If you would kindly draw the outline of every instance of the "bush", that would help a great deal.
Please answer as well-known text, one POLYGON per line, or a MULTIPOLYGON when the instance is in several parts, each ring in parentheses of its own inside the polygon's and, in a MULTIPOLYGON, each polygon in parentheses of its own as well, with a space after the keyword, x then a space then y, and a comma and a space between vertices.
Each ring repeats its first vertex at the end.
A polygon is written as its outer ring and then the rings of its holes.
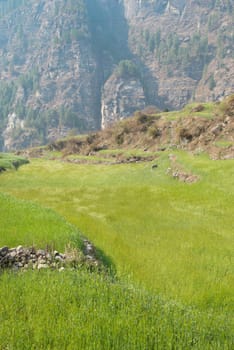
POLYGON ((225 115, 229 116, 234 117, 234 95, 232 95, 230 96, 221 103, 220 108, 224 115, 225 115))
POLYGON ((143 110, 144 113, 148 115, 151 115, 156 114, 160 112, 157 107, 153 105, 148 105, 150 106, 146 106, 143 110))
POLYGON ((148 129, 148 133, 150 137, 155 138, 161 136, 161 132, 159 128, 157 126, 153 126, 148 129))
POLYGON ((193 112, 200 112, 204 110, 205 109, 204 105, 200 104, 199 105, 193 108, 192 111, 193 112))
POLYGON ((149 115, 143 112, 139 111, 138 111, 136 112, 135 112, 134 116, 137 118, 137 122, 140 124, 145 124, 147 123, 148 125, 152 124, 153 120, 151 116, 152 115, 149 115))
POLYGON ((124 140, 124 134, 122 133, 120 133, 116 135, 115 138, 116 143, 119 145, 123 144, 124 140))
POLYGON ((139 72, 137 66, 130 60, 123 60, 121 61, 120 61, 116 70, 117 76, 124 78, 133 77, 137 77, 139 76, 139 72))
POLYGON ((211 91, 216 87, 216 83, 214 77, 214 75, 212 74, 209 79, 209 84, 208 82, 209 88, 211 91))

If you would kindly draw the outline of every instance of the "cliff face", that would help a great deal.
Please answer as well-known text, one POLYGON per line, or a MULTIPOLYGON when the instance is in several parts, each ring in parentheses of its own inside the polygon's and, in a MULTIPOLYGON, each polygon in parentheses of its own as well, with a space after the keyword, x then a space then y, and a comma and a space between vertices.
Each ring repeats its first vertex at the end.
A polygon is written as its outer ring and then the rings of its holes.
POLYGON ((80 131, 90 129, 98 128, 100 124, 100 89, 101 83, 97 59, 92 47, 92 39, 89 26, 87 10, 83 1, 78 1, 75 6, 70 2, 58 1, 28 1, 18 9, 12 12, 1 20, 0 27, 6 26, 5 39, 2 43, 0 53, 1 58, 0 65, 2 83, 11 81, 14 86, 14 94, 9 112, 16 113, 16 116, 25 120, 24 128, 15 128, 13 123, 12 136, 9 129, 9 121, 10 113, 8 119, 8 137, 7 144, 11 144, 10 135, 14 141, 16 129, 19 133, 31 133, 35 137, 34 129, 41 129, 36 138, 40 142, 56 129, 58 134, 63 124, 70 128, 76 128, 80 131))
MULTIPOLYGON (((209 0, 204 1, 184 0, 123 0, 124 12, 129 27, 128 42, 133 61, 137 64, 141 72, 141 82, 144 93, 145 104, 157 105, 160 109, 179 109, 189 101, 194 100, 200 101, 217 100, 234 92, 234 41, 233 4, 229 0, 220 2, 209 0)), ((119 113, 106 113, 105 107, 102 117, 103 125, 110 123, 119 118, 119 113)), ((115 104, 116 99, 113 94, 114 88, 109 89, 109 81, 107 81, 108 88, 104 88, 105 92, 109 90, 112 97, 112 103, 115 104)), ((111 97, 104 93, 102 104, 110 104, 111 97)), ((133 98, 132 103, 137 105, 133 98)))
POLYGON ((107 80, 104 86, 102 97, 102 106, 101 110, 102 118, 102 130, 107 126, 112 124, 117 121, 133 115, 136 110, 142 110, 146 105, 145 96, 143 88, 141 83, 139 79, 132 77, 125 78, 119 77, 114 74, 107 80))
POLYGON ((216 1, 210 0, 170 0, 49 0, 18 0, 17 4, 0 1, 0 146, 6 150, 46 142, 59 136, 64 136, 72 130, 79 132, 96 129, 123 118, 148 105, 155 105, 161 108, 179 108, 192 99, 203 100, 217 100, 234 91, 233 4, 231 0, 216 1), (116 66, 123 70, 120 75, 116 66))
POLYGON ((191 99, 202 100, 214 100, 230 94, 234 91, 234 82, 233 78, 234 70, 234 45, 233 1, 213 1, 175 0, 171 1, 155 0, 136 1, 132 0, 124 0, 125 12, 129 25, 129 45, 136 59, 144 66, 145 90, 151 82, 155 87, 153 92, 151 87, 149 99, 153 99, 160 107, 179 108, 191 99))

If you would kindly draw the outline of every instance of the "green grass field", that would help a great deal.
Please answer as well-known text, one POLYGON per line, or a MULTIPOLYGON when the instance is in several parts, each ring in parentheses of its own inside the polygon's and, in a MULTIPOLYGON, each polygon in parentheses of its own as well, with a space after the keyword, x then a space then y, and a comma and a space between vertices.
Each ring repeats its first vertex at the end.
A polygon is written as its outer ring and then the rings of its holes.
POLYGON ((0 276, 0 285, 8 288, 0 287, 0 300, 4 300, 0 307, 0 343, 3 349, 181 349, 232 349, 234 345, 233 337, 234 285, 233 269, 234 223, 233 215, 234 203, 234 174, 233 161, 211 161, 204 155, 193 156, 183 152, 176 151, 178 162, 184 169, 199 176, 200 180, 193 184, 182 183, 165 174, 169 164, 168 153, 164 152, 157 159, 158 169, 151 169, 151 163, 107 165, 74 164, 38 159, 16 171, 2 173, 0 177, 0 205, 1 211, 0 234, 0 245, 35 244, 43 247, 50 243, 56 249, 62 249, 70 242, 79 242, 79 232, 88 237, 109 258, 117 272, 116 280, 101 275, 72 272, 66 274, 47 272, 33 274, 29 272, 17 275, 5 274, 0 276), (11 326, 16 318, 20 328, 11 326), (38 321, 33 323, 34 316, 38 321))
POLYGON ((6 171, 6 170, 15 169, 17 170, 21 165, 29 163, 28 162, 25 158, 17 156, 16 156, 13 154, 9 154, 1 153, 0 151, 0 173, 1 171, 1 170, 6 171))

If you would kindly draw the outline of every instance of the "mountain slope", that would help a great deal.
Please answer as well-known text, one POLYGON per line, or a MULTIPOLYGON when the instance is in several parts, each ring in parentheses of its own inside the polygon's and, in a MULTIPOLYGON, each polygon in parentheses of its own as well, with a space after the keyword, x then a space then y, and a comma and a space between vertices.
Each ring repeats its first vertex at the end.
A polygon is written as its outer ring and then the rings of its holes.
POLYGON ((232 93, 234 89, 233 38, 233 5, 231 0, 217 1, 199 1, 125 0, 121 1, 107 0, 66 0, 48 1, 23 0, 17 1, 0 1, 0 129, 2 133, 0 140, 0 146, 6 150, 44 143, 67 134, 72 130, 79 133, 104 127, 116 120, 128 117, 134 110, 141 109, 148 105, 155 105, 162 109, 180 108, 190 100, 216 100, 232 93))
POLYGON ((125 7, 130 29, 129 38, 129 45, 134 53, 146 66, 156 85, 156 91, 149 92, 152 102, 157 101, 162 106, 173 108, 179 108, 191 98, 206 100, 216 99, 233 92, 233 77, 234 72, 233 61, 234 54, 233 47, 233 1, 186 1, 182 0, 166 1, 131 1, 125 0, 125 7))

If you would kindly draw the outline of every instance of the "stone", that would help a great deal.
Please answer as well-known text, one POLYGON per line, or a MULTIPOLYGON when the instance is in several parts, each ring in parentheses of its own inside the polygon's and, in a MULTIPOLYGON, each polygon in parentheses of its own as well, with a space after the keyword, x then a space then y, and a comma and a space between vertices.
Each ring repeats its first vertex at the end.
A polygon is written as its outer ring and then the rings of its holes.
POLYGON ((217 125, 211 129, 211 134, 212 132, 215 136, 219 135, 219 134, 222 130, 223 129, 223 125, 221 124, 219 124, 217 125))
POLYGON ((48 264, 38 264, 37 268, 38 270, 42 269, 46 269, 50 267, 49 266, 48 264))
POLYGON ((39 249, 38 251, 37 249, 36 255, 39 256, 45 256, 45 250, 39 249))
POLYGON ((64 260, 60 255, 56 255, 55 258, 55 260, 59 262, 63 262, 64 260))
POLYGON ((38 264, 45 264, 48 262, 46 260, 42 258, 43 259, 39 258, 38 260, 38 264))
POLYGON ((16 249, 17 254, 18 253, 22 253, 23 252, 23 248, 20 244, 16 249))
POLYGON ((13 259, 17 256, 17 252, 15 250, 9 253, 9 258, 11 259, 13 259))
POLYGON ((157 168, 159 166, 156 164, 154 164, 150 167, 153 169, 157 168))
POLYGON ((90 260, 94 260, 93 256, 89 255, 86 255, 86 259, 90 260))
POLYGON ((138 77, 125 78, 119 77, 114 73, 113 73, 106 82, 103 89, 102 99, 101 103, 102 103, 101 111, 102 115, 102 129, 103 129, 117 121, 128 117, 133 115, 135 111, 144 109, 146 105, 144 90, 141 82, 138 77))
POLYGON ((15 271, 19 270, 19 268, 17 264, 15 264, 12 266, 13 270, 17 270, 15 271))
POLYGON ((51 260, 52 258, 52 256, 48 251, 45 256, 47 260, 51 260))
MULTIPOLYGON (((24 248, 23 246, 19 246, 16 248, 12 248, 4 247, 0 248, 0 270, 9 268, 16 270, 20 269, 24 271, 28 269, 44 269, 48 268, 55 269, 59 269, 59 271, 63 271, 66 265, 70 266, 71 261, 69 254, 67 255, 55 251, 52 253, 46 252, 43 250, 37 250, 36 254, 32 253, 32 248, 24 248)), ((85 250, 83 258, 82 263, 86 263, 89 266, 98 266, 99 263, 95 256, 95 248, 92 243, 87 240, 84 241, 85 250)), ((76 270, 81 262, 80 258, 82 254, 75 250, 74 249, 75 259, 72 260, 72 268, 76 270)))
POLYGON ((9 247, 5 246, 1 248, 0 249, 0 255, 4 257, 8 252, 8 248, 9 247))

